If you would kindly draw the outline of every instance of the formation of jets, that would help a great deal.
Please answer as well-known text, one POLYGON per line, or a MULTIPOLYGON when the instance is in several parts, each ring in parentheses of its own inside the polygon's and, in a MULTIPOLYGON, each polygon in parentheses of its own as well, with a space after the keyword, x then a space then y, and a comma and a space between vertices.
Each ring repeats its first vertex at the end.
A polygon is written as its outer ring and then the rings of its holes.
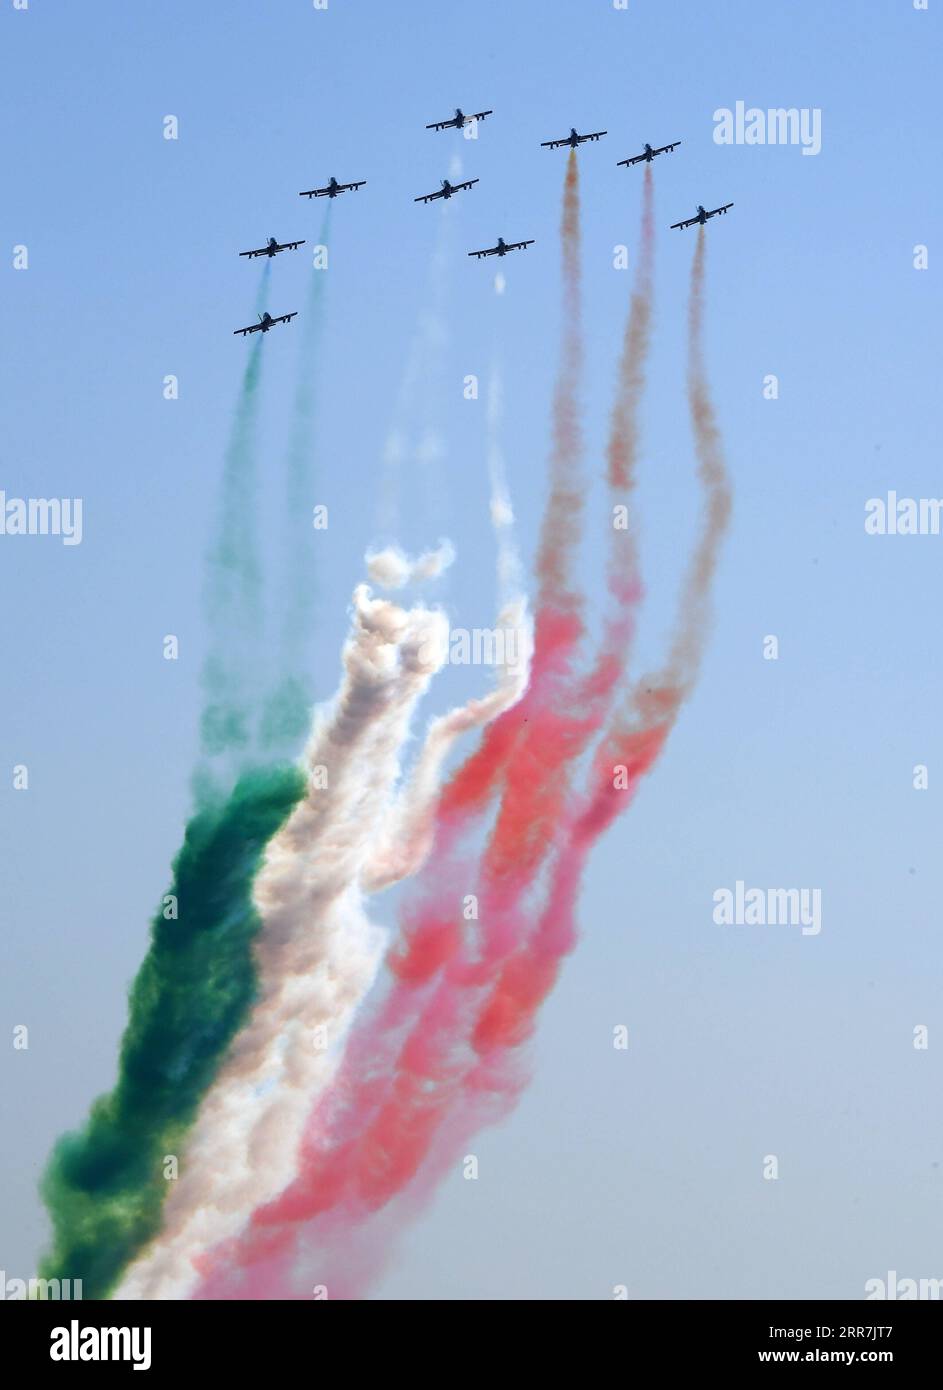
POLYGON ((448 179, 442 180, 441 188, 433 193, 415 198, 415 202, 428 203, 438 199, 449 199, 454 193, 464 189, 469 189, 480 180, 476 178, 452 185, 448 179))
MULTIPOLYGON (((426 130, 464 129, 494 114, 491 109, 465 114, 461 108, 456 108, 453 117, 427 124, 426 130)), ((583 143, 596 142, 608 134, 606 129, 579 134, 574 126, 567 136, 542 142, 541 147, 550 149, 567 148, 574 150, 583 143)), ((414 198, 414 202, 426 204, 439 200, 448 200, 457 192, 470 189, 480 182, 478 177, 455 183, 443 178, 439 190, 414 198)), ((327 197, 332 199, 348 191, 357 191, 366 184, 366 180, 339 183, 333 175, 326 185, 301 192, 299 196, 311 198, 327 197)), ((510 252, 524 249, 536 243, 533 238, 509 243, 500 236, 494 246, 467 252, 469 257, 479 259, 495 256, 503 257, 510 252)), ((646 142, 641 153, 617 161, 618 167, 631 167, 643 163, 650 163, 657 157, 675 150, 683 143, 679 140, 656 148, 646 142)), ((281 243, 271 236, 265 246, 240 252, 239 256, 251 259, 264 256, 271 258, 282 252, 296 249, 305 244, 304 240, 281 243)), ((277 324, 290 322, 297 315, 297 311, 273 317, 266 311, 255 324, 234 331, 235 335, 245 336, 257 332, 264 333, 277 324)), ((683 229, 696 225, 704 225, 710 218, 725 214, 734 204, 729 203, 710 210, 699 204, 695 215, 671 225, 671 229, 683 229)))

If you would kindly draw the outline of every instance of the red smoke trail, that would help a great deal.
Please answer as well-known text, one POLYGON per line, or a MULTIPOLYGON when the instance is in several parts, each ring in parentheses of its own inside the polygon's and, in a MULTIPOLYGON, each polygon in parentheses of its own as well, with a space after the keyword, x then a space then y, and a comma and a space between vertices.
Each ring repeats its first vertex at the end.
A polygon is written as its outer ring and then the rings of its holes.
POLYGON ((708 627, 710 590, 722 540, 731 512, 731 494, 723 457, 722 443, 707 380, 703 348, 704 289, 706 246, 705 227, 698 228, 698 237, 691 277, 688 320, 688 402, 695 442, 699 479, 706 494, 706 520, 686 577, 682 603, 682 617, 670 655, 668 671, 688 688, 696 678, 708 627))
MULTIPOLYGON (((235 1295, 290 1293, 288 1261, 295 1223, 322 1218, 308 1228, 337 1272, 330 1285, 333 1295, 353 1292, 367 1272, 361 1248, 359 1273, 350 1242, 359 1221, 400 1194, 433 1152, 436 1169, 454 1158, 454 1144, 442 1145, 449 1131, 472 1132, 512 1101, 522 1082, 514 1058, 575 939, 574 912, 583 864, 594 842, 631 798, 602 777, 617 750, 630 794, 657 757, 671 725, 664 720, 636 729, 614 728, 608 750, 595 758, 591 780, 597 791, 564 817, 573 763, 602 724, 625 662, 611 641, 621 623, 611 624, 595 669, 574 688, 570 657, 582 630, 565 580, 568 566, 559 564, 546 539, 565 527, 569 511, 549 508, 540 554, 547 662, 542 669, 542 697, 533 699, 509 767, 497 822, 479 872, 482 938, 473 952, 456 920, 455 886, 444 896, 442 886, 473 882, 460 858, 435 862, 433 890, 407 923, 404 944, 391 965, 397 980, 381 1024, 366 1031, 367 1050, 315 1112, 299 1178, 281 1198, 255 1214, 253 1233, 234 1256, 256 1267, 235 1295), (526 897, 552 852, 557 850, 543 908, 529 937, 526 897), (425 994, 418 1023, 399 1032, 396 1026, 416 1013, 417 995, 436 974, 440 982, 425 994)), ((613 417, 609 475, 612 486, 631 487, 637 450, 636 415, 651 316, 651 184, 646 179, 643 248, 620 372, 621 387, 613 417)), ((493 785, 486 757, 507 740, 507 715, 485 737, 485 747, 460 770, 442 803, 449 850, 454 847, 463 813, 480 805, 493 785)), ((555 464, 579 442, 572 390, 564 381, 555 412, 555 464)), ((637 582, 619 577, 613 548, 609 575, 615 594, 638 598, 637 582)), ((220 1296, 227 1281, 209 1280, 201 1296, 220 1296)), ((558 473, 555 500, 566 490, 566 477, 558 473)))
MULTIPOLYGON (((699 231, 692 271, 688 320, 688 400, 701 486, 705 495, 705 518, 683 587, 679 618, 665 671, 639 683, 601 741, 592 764, 588 793, 570 823, 564 849, 556 857, 545 908, 533 937, 508 961, 477 1021, 473 1042, 482 1057, 518 1046, 532 1030, 537 1010, 555 981, 560 961, 575 943, 575 907, 584 860, 599 837, 630 804, 642 779, 658 758, 697 675, 708 627, 710 593, 721 542, 730 517, 731 495, 723 457, 722 444, 706 376, 703 349, 704 285, 706 244, 703 226, 699 231)), ((610 449, 610 475, 627 481, 621 452, 614 459, 610 449)), ((492 1067, 489 1085, 496 1087, 497 1078, 492 1067)), ((631 370, 623 379, 635 381, 631 370)))
MULTIPOLYGON (((554 404, 554 449, 551 459, 552 492, 545 516, 537 564, 541 585, 536 622, 560 637, 555 664, 546 672, 551 685, 537 705, 527 737, 517 751, 515 785, 507 788, 493 837, 491 858, 485 861, 485 883, 523 876, 527 887, 551 848, 551 833, 559 830, 570 784, 560 771, 572 764, 600 728, 611 697, 625 670, 641 590, 633 531, 612 528, 607 577, 615 612, 609 620, 591 673, 575 685, 569 663, 584 630, 573 610, 576 600, 568 588, 572 547, 579 535, 570 518, 581 516, 582 504, 574 461, 581 451, 577 383, 582 353, 577 326, 579 322, 578 205, 575 156, 572 152, 567 172, 562 229, 565 300, 569 306, 561 376, 554 404)), ((634 487, 639 435, 638 416, 650 339, 653 296, 654 225, 652 172, 645 168, 640 257, 628 315, 610 429, 607 476, 613 498, 620 500, 634 487)))
MULTIPOLYGON (((575 912, 584 864, 597 840, 630 805, 641 782, 657 761, 696 677, 706 635, 710 589, 731 502, 720 437, 706 379, 702 346, 705 239, 701 228, 692 271, 689 311, 688 399, 700 480, 705 492, 705 520, 684 585, 679 619, 665 672, 640 682, 601 740, 591 766, 588 790, 571 813, 554 862, 536 928, 503 963, 499 974, 479 1006, 470 1041, 479 1061, 466 1076, 460 1104, 453 1106, 437 1145, 437 1170, 452 1162, 468 1137, 509 1110, 526 1081, 519 1064, 518 1049, 532 1033, 539 1008, 555 984, 563 958, 576 942, 575 912)), ((650 317, 650 294, 646 302, 636 302, 635 333, 630 323, 622 376, 623 385, 636 392, 640 328, 650 317)), ((610 477, 627 483, 632 450, 625 454, 610 449, 610 477), (614 455, 619 471, 611 470, 614 455)), ((629 411, 626 428, 613 434, 620 441, 633 439, 634 413, 629 411)), ((426 1183, 438 1175, 425 1171, 426 1183)))
POLYGON ((561 224, 564 330, 560 370, 553 403, 553 446, 550 461, 550 494, 544 516, 536 564, 540 590, 539 606, 570 607, 577 601, 571 589, 572 556, 579 538, 584 495, 578 466, 583 452, 579 413, 583 359, 581 314, 580 217, 578 164, 575 150, 570 150, 566 171, 561 224))
POLYGON ((651 330, 653 295, 654 225, 653 182, 650 166, 646 166, 644 180, 640 259, 627 324, 619 375, 619 389, 614 407, 608 452, 608 475, 610 486, 615 490, 626 490, 634 485, 634 472, 637 462, 638 432, 638 409, 644 384, 644 372, 651 330))
MULTIPOLYGON (((570 774, 590 735, 598 733, 611 695, 623 676, 640 594, 634 533, 613 530, 608 565, 609 591, 617 601, 615 617, 608 623, 593 673, 580 691, 563 691, 560 708, 586 709, 587 696, 594 690, 600 698, 581 726, 572 716, 547 732, 536 730, 530 754, 546 763, 548 749, 557 749, 536 828, 524 818, 499 817, 497 857, 508 876, 504 909, 516 914, 516 948, 498 961, 490 986, 475 999, 475 1017, 467 1040, 476 1058, 465 1074, 461 1096, 450 1095, 449 1116, 443 1116, 434 1161, 424 1173, 427 1186, 451 1163, 467 1137, 509 1110, 526 1081, 516 1051, 532 1031, 538 1010, 555 983, 563 956, 576 944, 575 911, 584 863, 597 839, 630 802, 641 779, 657 759, 671 726, 663 721, 623 731, 616 720, 610 733, 622 735, 607 749, 603 746, 593 760, 589 783, 597 790, 572 806, 570 774), (536 842, 542 845, 541 861, 554 860, 535 927, 529 935, 519 913, 525 892, 533 887, 540 865, 530 862, 528 851, 536 842), (622 760, 617 791, 610 766, 615 751, 622 760), (624 556, 620 536, 629 538, 629 557, 624 556)), ((633 489, 638 460, 639 408, 644 386, 652 320, 654 240, 653 184, 647 168, 643 196, 641 251, 625 334, 608 449, 608 481, 614 498, 633 489)), ((530 767, 519 764, 524 782, 540 783, 530 767)), ((509 783, 502 812, 514 789, 509 783)))

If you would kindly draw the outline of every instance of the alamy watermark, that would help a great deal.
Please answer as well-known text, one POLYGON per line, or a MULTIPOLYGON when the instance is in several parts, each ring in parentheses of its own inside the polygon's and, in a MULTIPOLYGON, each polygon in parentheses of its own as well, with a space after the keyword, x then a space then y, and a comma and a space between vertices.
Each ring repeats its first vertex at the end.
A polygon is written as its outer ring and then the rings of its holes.
POLYGON ((822 147, 822 112, 820 108, 747 108, 743 100, 737 100, 734 109, 719 108, 713 112, 714 127, 713 138, 715 143, 721 145, 800 145, 804 156, 817 155, 822 147))
POLYGON ((873 1277, 865 1282, 865 1300, 909 1301, 916 1300, 939 1301, 943 1295, 943 1278, 898 1278, 897 1271, 889 1270, 885 1279, 873 1277))
POLYGON ((31 1277, 27 1279, 8 1277, 5 1270, 0 1269, 0 1301, 24 1301, 28 1300, 53 1301, 74 1301, 82 1299, 82 1279, 46 1279, 31 1277))
POLYGON ((34 498, 8 497, 5 491, 0 490, 0 537, 23 535, 48 535, 61 536, 63 544, 71 546, 81 544, 83 531, 83 498, 34 498))
POLYGON ((150 1327, 119 1326, 104 1327, 82 1326, 78 1319, 73 1319, 68 1326, 53 1327, 50 1334, 50 1359, 57 1361, 107 1361, 130 1361, 134 1371, 151 1369, 151 1356, 152 1331, 150 1327))
POLYGON ((943 512, 943 499, 929 498, 898 497, 897 491, 887 492, 886 498, 871 498, 866 501, 864 527, 868 535, 941 535, 941 516, 943 512))
POLYGON ((747 888, 744 881, 738 879, 733 890, 726 888, 716 889, 713 894, 714 907, 713 920, 718 925, 777 925, 800 926, 804 936, 818 935, 822 925, 822 893, 820 888, 747 888))
POLYGON ((446 663, 453 665, 478 665, 495 666, 515 671, 526 661, 527 644, 524 632, 516 626, 470 629, 450 626, 444 639, 439 632, 430 633, 422 648, 425 659, 431 660, 440 649, 440 642, 446 641, 446 663))

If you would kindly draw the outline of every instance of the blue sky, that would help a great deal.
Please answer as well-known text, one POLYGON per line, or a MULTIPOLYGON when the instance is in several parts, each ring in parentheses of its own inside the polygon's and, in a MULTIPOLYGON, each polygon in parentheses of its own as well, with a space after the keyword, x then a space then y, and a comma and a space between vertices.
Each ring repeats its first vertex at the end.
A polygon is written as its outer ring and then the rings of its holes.
MULTIPOLYGON (((45 1235, 34 1184, 51 1142, 111 1081, 126 992, 188 810, 203 644, 199 587, 228 423, 247 346, 231 330, 251 321, 259 271, 235 255, 269 237, 316 239, 323 208, 296 195, 331 176, 368 185, 334 204, 325 353, 319 363, 318 494, 332 520, 311 554, 317 613, 309 650, 318 697, 334 690, 349 597, 380 524, 382 457, 408 351, 427 305, 431 254, 445 235, 447 336, 427 391, 406 420, 412 442, 433 424, 445 445, 435 485, 410 455, 400 477, 401 541, 413 548, 450 535, 459 557, 439 596, 457 625, 490 626, 494 595, 482 404, 462 399, 463 378, 503 361, 506 460, 524 547, 531 549, 541 509, 558 324, 557 221, 565 154, 538 147, 573 126, 610 132, 581 153, 587 353, 587 472, 598 479, 630 274, 612 269, 614 245, 635 253, 642 173, 615 167, 646 142, 684 141, 656 164, 657 304, 639 502, 649 600, 641 652, 655 660, 672 616, 680 564, 698 515, 683 389, 684 310, 694 234, 667 230, 699 202, 736 204, 709 227, 707 356, 735 491, 735 514, 716 589, 714 629, 699 688, 636 807, 597 850, 581 902, 582 943, 542 1018, 531 1087, 513 1118, 478 1141, 480 1181, 451 1180, 409 1236, 379 1293, 406 1297, 607 1297, 620 1282, 638 1297, 858 1296, 873 1276, 938 1277, 943 1143, 939 1115, 939 558, 943 537, 866 537, 864 503, 873 495, 940 496, 938 228, 940 224, 939 15, 900 0, 774 5, 537 0, 474 4, 284 3, 13 5, 2 0, 0 65, 8 131, 0 245, 6 329, 0 348, 4 416, 0 484, 9 496, 82 496, 84 542, 0 537, 5 653, 0 734, 4 1027, 30 1025, 30 1052, 0 1051, 9 1131, 0 1201, 0 1269, 28 1276, 45 1235), (735 882, 822 888, 823 933, 713 925, 712 893, 735 882), (736 104, 821 108, 823 150, 715 144, 713 112, 736 104), (493 294, 493 266, 463 254, 502 235, 537 243, 505 264, 507 293, 493 294), (445 210, 412 202, 446 175, 455 154, 479 184, 445 210), (423 129, 455 108, 494 108, 475 141, 423 129), (160 658, 166 632, 180 635, 181 661, 160 658), (15 763, 30 765, 30 791, 11 790, 15 763), (780 1156, 780 1180, 761 1180, 765 1154, 780 1156), (930 766, 929 791, 912 790, 914 764, 930 766), (761 659, 766 634, 780 637, 779 662, 761 659), (610 1046, 617 1023, 631 1030, 627 1054, 610 1046), (915 1025, 930 1025, 929 1051, 912 1049, 915 1025), (165 374, 179 377, 180 400, 162 399, 165 374), (929 270, 913 269, 915 245, 929 245, 929 270), (179 140, 162 139, 165 115, 179 118, 179 140), (763 399, 766 374, 779 376, 779 400, 763 399), (29 270, 11 268, 16 245, 29 248, 29 270)), ((300 320, 266 338, 262 526, 275 565, 274 525, 300 331, 300 320)), ((309 247, 272 265, 271 311, 303 308, 309 247)), ((450 669, 430 699, 429 714, 477 688, 486 673, 450 669)), ((581 562, 590 593, 599 593, 591 543, 581 562)), ((605 495, 594 487, 588 516, 602 531, 605 495)))

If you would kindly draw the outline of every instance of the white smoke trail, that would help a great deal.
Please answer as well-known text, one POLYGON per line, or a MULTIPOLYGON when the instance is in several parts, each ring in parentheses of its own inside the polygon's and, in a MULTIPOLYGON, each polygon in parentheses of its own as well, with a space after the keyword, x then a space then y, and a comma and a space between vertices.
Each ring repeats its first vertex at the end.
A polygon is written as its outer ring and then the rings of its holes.
POLYGON ((522 570, 514 532, 514 514, 507 483, 504 459, 500 441, 503 412, 503 385, 499 366, 496 360, 490 374, 486 409, 487 421, 487 452, 491 494, 490 501, 490 513, 498 548, 498 577, 500 601, 504 602, 510 594, 522 592, 522 570))
MULTIPOLYGON (((433 819, 446 755, 461 732, 484 725, 521 697, 527 684, 532 636, 524 599, 514 598, 499 614, 499 631, 509 633, 494 690, 433 721, 405 790, 394 800, 399 760, 415 705, 448 654, 448 622, 443 614, 420 607, 405 611, 361 586, 354 594, 354 630, 344 650, 345 678, 333 707, 321 715, 306 752, 310 791, 269 846, 253 892, 263 922, 256 947, 260 994, 248 1025, 239 1035, 188 1136, 183 1172, 166 1204, 162 1234, 125 1274, 116 1299, 186 1298, 199 1279, 194 1262, 202 1251, 239 1232, 255 1206, 277 1195, 294 1176, 298 1146, 312 1099, 331 1080, 351 1018, 374 981, 386 944, 386 934, 369 922, 362 897, 417 871, 431 848, 433 819)), ((436 569, 429 556, 452 556, 448 543, 406 565, 416 574, 436 569)))
POLYGON ((368 552, 366 558, 367 571, 371 581, 386 589, 400 589, 408 584, 437 578, 454 562, 455 552, 449 540, 442 540, 435 549, 427 551, 414 560, 394 545, 378 552, 368 552))
POLYGON ((410 779, 387 820, 385 835, 372 857, 362 883, 368 892, 376 892, 418 871, 432 847, 435 811, 441 785, 443 765, 453 745, 464 732, 486 725, 521 699, 528 685, 533 643, 532 622, 522 588, 522 569, 514 535, 514 513, 508 489, 500 437, 502 414, 502 388, 499 368, 495 362, 490 375, 487 403, 487 451, 490 485, 490 514, 498 551, 497 572, 500 609, 497 619, 495 650, 501 653, 494 689, 483 698, 473 699, 432 722, 410 779))
MULTIPOLYGON (((445 457, 445 442, 437 423, 432 403, 442 398, 442 383, 450 334, 447 307, 450 273, 455 261, 452 245, 456 219, 460 214, 461 197, 433 205, 436 231, 421 308, 413 335, 403 355, 404 366, 389 429, 384 442, 382 475, 378 489, 377 527, 384 537, 403 535, 400 511, 403 473, 411 461, 419 465, 428 518, 436 525, 445 514, 440 463, 445 457)), ((453 182, 461 179, 462 169, 460 156, 453 156, 448 175, 453 182)))
POLYGON ((460 734, 487 724, 520 700, 527 688, 532 648, 532 631, 525 600, 521 597, 510 602, 499 612, 497 629, 503 653, 494 688, 487 696, 473 699, 431 722, 423 747, 407 784, 386 820, 386 829, 363 874, 362 884, 366 892, 375 893, 417 872, 432 849, 436 807, 442 783, 442 769, 447 756, 460 734))

